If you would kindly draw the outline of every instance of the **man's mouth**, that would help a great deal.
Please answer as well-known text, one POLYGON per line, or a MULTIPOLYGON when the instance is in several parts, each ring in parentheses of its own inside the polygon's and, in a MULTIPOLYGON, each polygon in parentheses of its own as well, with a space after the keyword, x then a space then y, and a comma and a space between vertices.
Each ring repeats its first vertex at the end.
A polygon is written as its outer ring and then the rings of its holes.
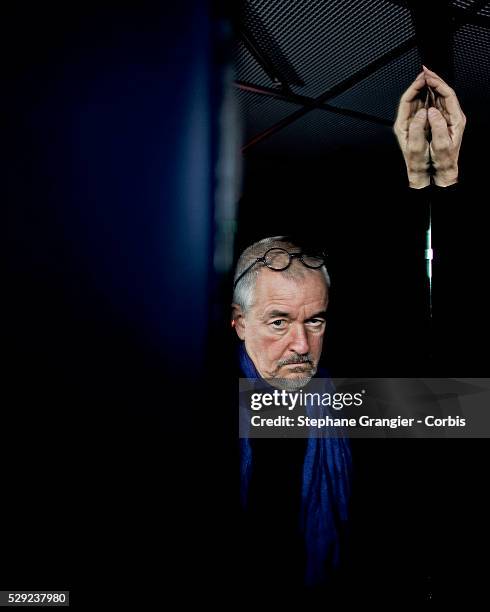
POLYGON ((275 371, 271 376, 271 379, 275 378, 280 379, 281 377, 285 380, 290 380, 309 379, 313 377, 316 371, 313 361, 309 358, 302 358, 292 361, 288 360, 284 363, 279 362, 275 371))
POLYGON ((286 364, 286 367, 291 370, 289 371, 301 373, 302 372, 307 372, 312 370, 312 365, 311 363, 305 364, 307 363, 302 363, 300 364, 296 363, 294 364, 286 364))

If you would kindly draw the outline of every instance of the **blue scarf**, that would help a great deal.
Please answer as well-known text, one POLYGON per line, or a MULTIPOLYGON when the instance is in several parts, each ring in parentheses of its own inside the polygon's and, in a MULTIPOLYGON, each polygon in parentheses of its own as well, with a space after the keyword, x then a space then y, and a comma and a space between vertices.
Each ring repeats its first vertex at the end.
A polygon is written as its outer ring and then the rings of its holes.
MULTIPOLYGON (((304 582, 307 586, 324 585, 329 575, 329 570, 337 566, 340 560, 340 545, 341 535, 347 520, 350 489, 352 459, 348 440, 344 438, 322 437, 311 437, 311 431, 306 448, 303 466, 300 519, 300 528, 305 543, 306 561, 304 582)), ((240 438, 240 456, 241 498, 243 506, 246 507, 253 462, 253 453, 249 438, 240 438)), ((239 362, 244 377, 251 379, 261 378, 245 349, 244 343, 240 343, 239 362)), ((325 392, 334 393, 333 383, 328 378, 325 392)), ((325 371, 316 377, 326 378, 325 371)), ((320 435, 315 431, 315 436, 320 435)))

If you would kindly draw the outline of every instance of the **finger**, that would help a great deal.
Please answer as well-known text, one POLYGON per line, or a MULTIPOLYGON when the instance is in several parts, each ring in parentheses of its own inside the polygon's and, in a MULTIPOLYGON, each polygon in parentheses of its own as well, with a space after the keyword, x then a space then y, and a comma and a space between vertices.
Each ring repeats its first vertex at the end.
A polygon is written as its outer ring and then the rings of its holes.
MULTIPOLYGON (((412 108, 412 104, 426 84, 424 74, 422 71, 413 82, 401 96, 397 114, 396 123, 403 125, 411 116, 413 110, 412 108)), ((406 129, 409 126, 405 126, 406 129)))
POLYGON ((435 72, 429 69, 425 66, 423 64, 423 72, 427 77, 430 76, 434 78, 436 78, 443 82, 447 84, 441 76, 435 72))
POLYGON ((411 102, 419 95, 420 91, 424 88, 425 84, 425 76, 423 72, 421 72, 402 95, 400 101, 401 102, 411 102))
POLYGON ((408 141, 410 149, 414 151, 423 151, 426 145, 426 136, 427 110, 423 108, 417 111, 410 123, 408 131, 408 141))
POLYGON ((454 91, 444 80, 437 76, 426 74, 425 78, 427 85, 436 90, 437 94, 445 98, 452 97, 457 99, 454 91))
POLYGON ((447 121, 438 109, 431 107, 428 111, 428 120, 430 125, 432 136, 432 145, 436 148, 440 148, 447 145, 450 138, 447 121))
POLYGON ((436 102, 436 106, 445 116, 449 125, 455 125, 463 121, 463 113, 455 92, 446 84, 440 84, 428 77, 427 83, 437 92, 436 102))
POLYGON ((427 71, 425 78, 428 86, 435 90, 438 96, 443 98, 452 123, 461 118, 462 110, 454 90, 442 79, 434 73, 430 75, 427 71))
POLYGON ((463 112, 456 95, 452 89, 448 86, 446 84, 442 85, 432 80, 428 76, 428 81, 437 93, 437 107, 444 112, 448 121, 449 125, 455 125, 459 123, 463 120, 463 112))
POLYGON ((432 106, 436 106, 436 100, 435 95, 431 87, 428 87, 428 91, 430 99, 430 105, 432 106))

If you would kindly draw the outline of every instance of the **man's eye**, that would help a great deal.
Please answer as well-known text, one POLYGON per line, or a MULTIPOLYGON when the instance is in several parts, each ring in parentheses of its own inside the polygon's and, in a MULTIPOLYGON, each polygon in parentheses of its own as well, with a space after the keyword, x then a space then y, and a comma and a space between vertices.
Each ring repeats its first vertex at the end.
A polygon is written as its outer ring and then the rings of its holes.
POLYGON ((321 327, 325 322, 325 320, 323 319, 312 319, 308 321, 308 323, 310 326, 311 327, 321 327))
POLYGON ((280 320, 275 320, 271 322, 271 326, 275 328, 276 329, 284 329, 286 325, 286 320, 282 319, 278 319, 280 320))

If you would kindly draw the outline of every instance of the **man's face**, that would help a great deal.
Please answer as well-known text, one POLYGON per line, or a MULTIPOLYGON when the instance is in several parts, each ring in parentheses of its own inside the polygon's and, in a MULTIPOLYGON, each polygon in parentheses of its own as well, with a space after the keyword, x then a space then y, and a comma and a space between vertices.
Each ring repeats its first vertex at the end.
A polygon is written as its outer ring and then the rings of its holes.
POLYGON ((304 278, 291 279, 279 272, 263 268, 257 278, 253 306, 243 315, 235 316, 235 327, 240 338, 244 340, 247 352, 262 377, 266 379, 284 379, 292 387, 305 385, 316 372, 321 353, 326 322, 326 312, 328 301, 328 290, 325 279, 321 271, 304 270, 304 278))

